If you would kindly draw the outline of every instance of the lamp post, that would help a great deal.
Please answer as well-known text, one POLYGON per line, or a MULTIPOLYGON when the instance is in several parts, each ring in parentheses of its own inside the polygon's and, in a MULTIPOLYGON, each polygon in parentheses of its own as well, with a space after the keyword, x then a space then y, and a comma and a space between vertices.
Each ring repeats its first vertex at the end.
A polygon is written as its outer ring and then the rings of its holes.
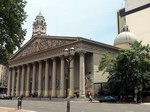
MULTIPOLYGON (((65 50, 64 48, 64 56, 65 60, 67 63, 67 73, 66 80, 68 80, 68 83, 69 81, 70 71, 71 67, 70 69, 70 64, 72 60, 75 53, 75 50, 72 46, 70 49, 66 48, 65 50)), ((67 88, 66 86, 67 91, 68 91, 66 95, 69 96, 69 83, 67 85, 66 84, 67 88)))
POLYGON ((65 50, 64 48, 64 56, 65 60, 67 63, 67 70, 66 83, 66 88, 67 102, 67 112, 70 112, 70 95, 69 82, 68 84, 69 80, 70 72, 71 67, 70 69, 70 64, 72 60, 75 53, 75 50, 72 46, 70 49, 66 48, 65 50))

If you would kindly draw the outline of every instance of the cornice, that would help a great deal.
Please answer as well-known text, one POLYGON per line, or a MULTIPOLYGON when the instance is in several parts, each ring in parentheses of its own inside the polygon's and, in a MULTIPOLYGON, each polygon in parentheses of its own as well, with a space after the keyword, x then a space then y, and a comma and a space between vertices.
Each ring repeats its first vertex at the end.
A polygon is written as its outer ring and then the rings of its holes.
POLYGON ((91 43, 90 43, 86 41, 82 41, 80 44, 81 50, 85 51, 86 52, 90 52, 99 54, 109 52, 109 53, 113 53, 113 54, 118 52, 118 48, 114 47, 113 49, 113 47, 103 46, 99 44, 91 43))
POLYGON ((83 39, 79 39, 79 40, 71 42, 67 44, 58 46, 53 48, 47 49, 37 52, 31 54, 26 56, 20 57, 19 58, 10 60, 10 67, 25 64, 36 62, 40 60, 50 59, 50 58, 62 56, 63 54, 63 52, 65 48, 69 48, 73 47, 75 48, 75 52, 77 53, 86 52, 84 53, 88 52, 95 53, 101 53, 99 54, 108 52, 111 53, 117 53, 118 51, 118 49, 114 47, 104 46, 100 44, 92 42, 81 40, 83 39))

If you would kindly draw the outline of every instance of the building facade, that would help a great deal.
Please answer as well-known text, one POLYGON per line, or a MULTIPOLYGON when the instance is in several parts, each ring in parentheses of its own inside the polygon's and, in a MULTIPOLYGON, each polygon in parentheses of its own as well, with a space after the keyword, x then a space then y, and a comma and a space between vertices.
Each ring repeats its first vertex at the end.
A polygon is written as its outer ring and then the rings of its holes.
POLYGON ((134 33, 137 37, 138 42, 139 41, 142 41, 144 45, 145 44, 150 44, 150 20, 149 22, 150 18, 150 1, 148 0, 125 0, 125 8, 121 9, 117 12, 117 17, 118 31, 118 35, 121 32, 122 28, 124 25, 128 25, 130 30, 130 32, 134 33))
MULTIPOLYGON (((75 92, 78 92, 80 97, 85 97, 87 92, 89 91, 94 94, 94 83, 99 82, 107 82, 107 75, 102 75, 102 71, 98 71, 98 67, 100 59, 104 53, 109 53, 114 54, 118 52, 118 48, 105 44, 91 40, 80 37, 75 37, 53 36, 47 36, 45 30, 41 28, 46 28, 45 25, 45 20, 41 14, 37 16, 33 25, 33 29, 35 29, 36 24, 36 23, 41 25, 37 27, 42 29, 37 31, 40 33, 37 33, 18 51, 10 58, 10 62, 8 78, 8 83, 7 96, 16 96, 23 95, 27 97, 36 92, 38 96, 49 97, 47 96, 56 97, 65 97, 68 95, 73 96, 75 92), (75 53, 69 65, 65 57, 64 56, 64 49, 68 48, 68 49, 73 47, 75 49, 75 53), (68 72, 68 68, 69 70, 71 72, 68 72)), ((37 30, 32 30, 34 35, 35 33, 37 30)))

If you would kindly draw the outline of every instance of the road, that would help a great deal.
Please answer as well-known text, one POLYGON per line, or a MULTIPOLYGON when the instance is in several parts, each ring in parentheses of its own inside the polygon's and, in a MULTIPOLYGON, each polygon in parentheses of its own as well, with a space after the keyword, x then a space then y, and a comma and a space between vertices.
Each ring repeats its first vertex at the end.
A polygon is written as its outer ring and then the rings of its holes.
MULTIPOLYGON (((150 104, 125 104, 107 103, 101 103, 95 102, 91 103, 87 101, 71 101, 71 111, 69 112, 150 112, 150 104)), ((23 109, 36 111, 37 112, 66 112, 66 101, 37 101, 23 100, 23 109)), ((3 107, 16 108, 17 102, 17 100, 0 100, 0 107, 3 107)))

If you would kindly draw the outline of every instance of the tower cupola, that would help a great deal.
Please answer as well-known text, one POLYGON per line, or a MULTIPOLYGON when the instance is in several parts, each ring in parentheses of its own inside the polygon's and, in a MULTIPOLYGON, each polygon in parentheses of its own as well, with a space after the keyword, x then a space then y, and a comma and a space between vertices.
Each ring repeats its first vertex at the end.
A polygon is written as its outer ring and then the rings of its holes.
POLYGON ((44 18, 41 12, 38 12, 40 13, 36 16, 35 21, 33 24, 33 35, 32 33, 33 36, 38 35, 46 35, 47 26, 44 18))

